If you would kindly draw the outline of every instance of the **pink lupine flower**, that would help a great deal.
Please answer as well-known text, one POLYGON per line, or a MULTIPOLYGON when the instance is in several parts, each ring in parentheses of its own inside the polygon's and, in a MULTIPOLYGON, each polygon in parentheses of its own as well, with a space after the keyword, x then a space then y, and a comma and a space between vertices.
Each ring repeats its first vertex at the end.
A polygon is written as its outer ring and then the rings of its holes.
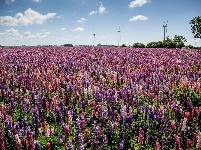
POLYGON ((172 121, 171 123, 171 127, 174 131, 176 128, 175 121, 172 121))
POLYGON ((68 125, 65 126, 65 131, 66 137, 68 137, 70 133, 70 126, 68 125))
POLYGON ((18 134, 15 135, 15 140, 17 148, 17 150, 20 150, 21 148, 21 141, 18 134))
POLYGON ((49 141, 46 146, 46 150, 51 150, 52 148, 52 141, 49 141))
POLYGON ((191 117, 191 116, 190 112, 185 112, 185 115, 184 115, 187 119, 187 121, 189 121, 191 117))
POLYGON ((139 147, 141 147, 143 143, 144 137, 144 136, 140 134, 138 138, 138 143, 139 147))
POLYGON ((160 150, 161 147, 159 142, 157 140, 156 145, 156 146, 155 150, 160 150))
POLYGON ((72 123, 72 116, 70 111, 68 111, 68 123, 71 127, 72 123))

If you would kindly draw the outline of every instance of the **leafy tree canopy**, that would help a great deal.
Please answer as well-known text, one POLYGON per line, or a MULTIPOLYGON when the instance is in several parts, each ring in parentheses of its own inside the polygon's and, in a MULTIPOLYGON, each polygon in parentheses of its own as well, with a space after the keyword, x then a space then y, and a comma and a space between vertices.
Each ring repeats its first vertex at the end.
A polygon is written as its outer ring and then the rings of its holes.
POLYGON ((194 38, 201 38, 201 16, 198 16, 194 18, 190 21, 191 26, 191 30, 194 36, 194 38))

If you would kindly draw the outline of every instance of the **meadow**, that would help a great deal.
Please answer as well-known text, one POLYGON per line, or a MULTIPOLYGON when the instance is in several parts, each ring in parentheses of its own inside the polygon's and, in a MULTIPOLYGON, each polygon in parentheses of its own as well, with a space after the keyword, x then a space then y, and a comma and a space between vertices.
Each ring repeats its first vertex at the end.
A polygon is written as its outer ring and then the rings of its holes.
POLYGON ((100 150, 144 150, 194 150, 201 149, 201 51, 192 49, 185 50, 179 49, 151 48, 107 47, 17 47, 13 48, 0 48, 0 150, 100 150))

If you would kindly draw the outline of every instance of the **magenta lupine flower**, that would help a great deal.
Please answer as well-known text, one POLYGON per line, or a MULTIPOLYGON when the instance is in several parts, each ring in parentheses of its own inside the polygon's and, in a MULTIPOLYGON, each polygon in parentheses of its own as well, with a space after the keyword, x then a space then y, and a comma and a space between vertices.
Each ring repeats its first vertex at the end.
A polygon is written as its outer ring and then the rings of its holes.
POLYGON ((198 137, 198 135, 195 131, 193 135, 194 135, 194 146, 195 148, 197 143, 198 137))
POLYGON ((29 148, 30 150, 34 150, 34 145, 35 147, 34 142, 34 138, 32 133, 28 133, 27 140, 29 144, 29 148))
POLYGON ((190 139, 187 139, 186 143, 187 149, 188 150, 192 149, 191 148, 191 143, 192 143, 190 139))
POLYGON ((28 149, 28 141, 26 137, 23 137, 21 141, 22 145, 24 149, 28 149))
POLYGON ((175 140, 175 148, 176 150, 181 148, 180 145, 180 137, 179 136, 175 134, 174 136, 175 140))
POLYGON ((0 149, 2 150, 6 150, 4 139, 3 134, 1 128, 0 131, 0 149))

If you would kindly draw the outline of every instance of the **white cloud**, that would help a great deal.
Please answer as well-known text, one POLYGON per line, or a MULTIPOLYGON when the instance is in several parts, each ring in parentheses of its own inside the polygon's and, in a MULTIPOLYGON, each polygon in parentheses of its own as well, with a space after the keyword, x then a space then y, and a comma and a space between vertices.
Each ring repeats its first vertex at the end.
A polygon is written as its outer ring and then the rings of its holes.
POLYGON ((40 33, 32 34, 30 33, 32 32, 28 31, 24 33, 24 36, 29 39, 41 39, 46 37, 51 34, 49 33, 51 32, 40 33))
POLYGON ((31 0, 34 2, 38 3, 42 0, 31 0))
POLYGON ((138 15, 136 16, 135 16, 129 19, 129 21, 133 21, 131 22, 138 21, 144 21, 148 20, 148 17, 142 15, 138 15))
POLYGON ((76 21, 79 23, 81 23, 86 21, 88 19, 84 18, 82 18, 76 21))
POLYGON ((6 0, 6 4, 11 4, 9 3, 18 2, 15 0, 6 0))
POLYGON ((62 28, 59 30, 63 31, 67 29, 66 28, 62 28))
POLYGON ((92 11, 87 15, 91 15, 90 16, 98 13, 96 12, 98 11, 92 11))
POLYGON ((24 34, 26 37, 31 35, 31 32, 29 31, 25 32, 24 34))
POLYGON ((42 24, 49 19, 54 18, 56 15, 56 13, 49 13, 45 15, 40 14, 40 13, 35 11, 30 8, 28 9, 23 13, 25 14, 19 13, 18 13, 14 16, 16 17, 8 16, 0 16, 0 26, 17 26, 19 25, 26 26, 34 24, 42 24))
POLYGON ((23 33, 25 34, 20 34, 18 30, 16 30, 13 28, 10 29, 6 30, 5 32, 1 32, 0 35, 0 39, 2 39, 8 41, 26 41, 28 39, 40 39, 48 37, 49 34, 50 36, 50 32, 46 32, 33 34, 29 31, 23 33))
POLYGON ((84 28, 79 27, 72 30, 75 32, 80 32, 84 31, 84 28))
POLYGON ((12 28, 10 29, 9 29, 2 33, 0 33, 2 39, 3 37, 4 39, 13 41, 14 40, 18 40, 22 39, 23 36, 18 32, 19 31, 12 28))
POLYGON ((107 9, 103 6, 102 2, 99 8, 99 13, 102 14, 107 13, 106 10, 107 9))
POLYGON ((145 4, 149 2, 149 0, 135 0, 129 3, 131 4, 127 5, 131 8, 136 7, 141 7, 145 4))

